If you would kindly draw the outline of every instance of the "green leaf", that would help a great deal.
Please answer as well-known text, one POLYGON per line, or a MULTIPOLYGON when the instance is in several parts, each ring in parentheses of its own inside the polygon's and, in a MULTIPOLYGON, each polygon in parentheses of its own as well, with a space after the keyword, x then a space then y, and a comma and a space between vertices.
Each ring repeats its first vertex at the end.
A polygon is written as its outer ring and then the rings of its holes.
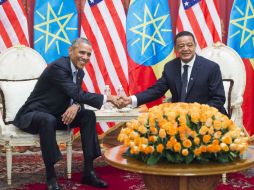
POLYGON ((178 153, 175 153, 176 156, 175 159, 176 157, 175 161, 176 163, 180 163, 184 161, 184 160, 183 156, 178 153))
POLYGON ((185 163, 188 164, 192 162, 194 158, 194 154, 193 153, 189 153, 185 158, 185 163))
POLYGON ((187 126, 191 128, 192 129, 190 116, 186 114, 186 122, 187 126))
POLYGON ((160 159, 162 155, 160 154, 154 154, 150 155, 147 161, 148 166, 149 165, 153 165, 157 163, 160 159))
POLYGON ((174 154, 175 153, 167 152, 166 153, 166 157, 169 162, 175 163, 176 162, 175 159, 176 161, 174 154))
POLYGON ((227 154, 219 153, 217 159, 218 161, 222 163, 226 163, 229 162, 229 156, 227 154))

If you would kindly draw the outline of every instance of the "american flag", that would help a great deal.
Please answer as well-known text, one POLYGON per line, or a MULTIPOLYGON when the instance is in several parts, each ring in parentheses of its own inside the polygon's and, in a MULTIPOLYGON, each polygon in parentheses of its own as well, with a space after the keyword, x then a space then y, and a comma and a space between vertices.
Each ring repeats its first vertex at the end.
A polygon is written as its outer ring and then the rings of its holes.
POLYGON ((216 2, 213 0, 181 0, 180 5, 179 11, 179 15, 177 21, 177 31, 179 32, 185 30, 185 31, 189 31, 193 33, 197 41, 197 49, 198 51, 203 48, 209 46, 218 41, 221 41, 222 37, 220 36, 222 35, 221 30, 221 24, 219 14, 218 14, 216 2))
POLYGON ((22 4, 22 0, 0 0, 0 52, 4 50, 5 49, 17 44, 22 44, 28 46, 29 46, 28 26, 27 22, 27 18, 22 4))
MULTIPOLYGON (((90 92, 94 92, 103 94, 106 85, 109 85, 112 94, 116 95, 118 88, 121 84, 126 94, 128 94, 128 86, 129 82, 128 71, 128 64, 126 52, 125 24, 126 20, 126 16, 123 5, 121 0, 87 0, 84 9, 81 19, 81 37, 86 37, 91 42, 93 49, 93 54, 91 55, 90 64, 87 64, 84 69, 85 73, 83 88, 90 92)), ((99 132, 105 132, 110 127, 105 123, 100 123, 101 128, 99 132)))

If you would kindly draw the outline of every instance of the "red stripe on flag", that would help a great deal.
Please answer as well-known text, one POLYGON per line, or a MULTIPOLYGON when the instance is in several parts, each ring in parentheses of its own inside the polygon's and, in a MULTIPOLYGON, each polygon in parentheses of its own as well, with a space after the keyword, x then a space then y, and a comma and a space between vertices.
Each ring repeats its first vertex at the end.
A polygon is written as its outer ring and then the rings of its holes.
POLYGON ((9 37, 7 32, 4 27, 1 21, 0 22, 0 29, 1 27, 0 33, 0 37, 1 35, 6 47, 8 48, 12 46, 12 43, 10 37, 9 37))
MULTIPOLYGON (((87 73, 88 71, 89 76, 95 77, 96 75, 95 71, 92 65, 92 63, 87 63, 85 66, 87 73)), ((98 85, 97 80, 92 80, 93 86, 96 93, 101 93, 98 85)))
POLYGON ((254 120, 253 114, 254 112, 254 98, 253 100, 254 94, 254 90, 253 86, 254 82, 254 65, 252 65, 249 59, 243 59, 245 67, 246 73, 246 85, 244 94, 243 99, 242 110, 243 108, 243 120, 244 126, 250 135, 254 135, 254 126, 253 128, 254 120))
POLYGON ((18 18, 10 3, 9 2, 7 3, 3 3, 3 5, 2 5, 6 15, 10 21, 12 24, 13 22, 13 29, 14 29, 16 34, 18 38, 20 43, 24 45, 29 46, 29 44, 27 40, 26 39, 26 35, 25 35, 23 30, 20 24, 21 24, 23 23, 19 23, 18 18))
MULTIPOLYGON (((116 49, 109 33, 109 29, 107 27, 99 10, 97 6, 95 6, 91 9, 96 19, 97 23, 103 36, 105 42, 107 46, 107 48, 111 58, 112 58, 113 66, 114 66, 121 84, 128 84, 128 82, 125 77, 123 70, 121 66, 119 58, 117 55, 117 51, 116 49)), ((110 86, 111 90, 111 92, 114 87, 115 86, 110 86)), ((115 89, 115 93, 116 91, 118 89, 115 89)))
MULTIPOLYGON (((212 19, 212 17, 207 6, 207 5, 206 1, 202 1, 200 5, 201 8, 203 12, 205 20, 210 31, 213 37, 213 42, 221 41, 220 37, 217 31, 214 23, 212 19)), ((216 5, 215 6, 216 8, 216 5)), ((216 10, 217 12, 217 9, 216 10)))
POLYGON ((113 86, 111 81, 108 76, 107 69, 105 67, 106 65, 101 54, 101 53, 98 42, 96 39, 94 34, 85 15, 82 12, 82 20, 81 24, 84 29, 85 27, 85 31, 84 31, 87 37, 91 43, 93 48, 94 53, 98 63, 100 70, 101 74, 102 73, 105 83, 111 86, 113 86))
POLYGON ((184 30, 188 30, 192 29, 194 35, 197 40, 198 45, 201 49, 206 47, 207 46, 211 46, 214 42, 221 41, 221 27, 217 26, 220 25, 220 18, 218 14, 217 8, 214 0, 201 0, 199 3, 194 5, 186 10, 185 11, 183 7, 182 1, 180 1, 179 14, 177 21, 177 31, 179 32, 184 30), (196 15, 204 17, 204 19, 201 18, 197 18, 196 15), (185 18, 189 20, 184 23, 185 20, 180 20, 185 18), (193 11, 193 10, 196 10, 195 15, 193 11))
POLYGON ((198 22, 198 21, 192 9, 190 7, 189 9, 185 11, 189 21, 192 26, 193 31, 199 45, 201 49, 207 46, 202 30, 199 25, 198 22))
MULTIPOLYGON (((107 6, 110 11, 109 12, 112 18, 114 18, 113 20, 115 27, 116 25, 116 29, 117 29, 119 34, 125 34, 125 31, 122 24, 121 25, 121 20, 117 12, 115 7, 114 6, 113 1, 105 1, 105 2, 107 6)), ((126 39, 124 35, 120 35, 121 42, 122 44, 126 44, 126 39)), ((126 49, 124 50, 127 50, 127 47, 126 46, 122 46, 126 49)))

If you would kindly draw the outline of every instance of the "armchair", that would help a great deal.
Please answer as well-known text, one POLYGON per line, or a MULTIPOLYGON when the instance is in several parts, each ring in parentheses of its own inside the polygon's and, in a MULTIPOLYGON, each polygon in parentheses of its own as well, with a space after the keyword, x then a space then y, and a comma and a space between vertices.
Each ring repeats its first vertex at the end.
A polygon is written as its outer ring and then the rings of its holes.
POLYGON ((241 106, 242 106, 243 98, 246 82, 246 74, 244 64, 242 60, 238 54, 231 48, 221 43, 217 43, 211 47, 207 47, 201 50, 201 55, 205 57, 214 61, 219 64, 222 74, 223 83, 226 97, 226 102, 224 106, 228 113, 230 118, 234 121, 237 126, 242 128, 247 133, 243 125, 243 117, 242 119, 243 114, 241 106))
MULTIPOLYGON (((0 116, 0 145, 4 146, 6 151, 7 182, 9 184, 11 184, 12 156, 12 146, 39 146, 39 136, 30 134, 23 132, 14 126, 12 122, 18 110, 22 106, 33 89, 36 83, 38 78, 47 65, 44 59, 34 50, 30 48, 23 46, 19 45, 8 49, 0 54, 0 91, 2 108, 2 112, 0 116)), ((71 171, 72 149, 72 130, 68 131, 57 131, 56 133, 57 143, 66 143, 67 159, 67 174, 68 178, 71 178, 71 171)))

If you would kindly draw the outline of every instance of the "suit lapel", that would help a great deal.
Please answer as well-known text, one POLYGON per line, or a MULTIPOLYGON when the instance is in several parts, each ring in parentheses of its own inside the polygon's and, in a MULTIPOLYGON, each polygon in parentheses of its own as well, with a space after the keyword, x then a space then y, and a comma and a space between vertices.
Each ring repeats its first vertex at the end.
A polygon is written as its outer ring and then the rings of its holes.
POLYGON ((199 59, 197 54, 196 57, 192 70, 188 83, 187 92, 186 97, 187 97, 197 78, 201 63, 200 65, 200 62, 197 60, 199 59))

